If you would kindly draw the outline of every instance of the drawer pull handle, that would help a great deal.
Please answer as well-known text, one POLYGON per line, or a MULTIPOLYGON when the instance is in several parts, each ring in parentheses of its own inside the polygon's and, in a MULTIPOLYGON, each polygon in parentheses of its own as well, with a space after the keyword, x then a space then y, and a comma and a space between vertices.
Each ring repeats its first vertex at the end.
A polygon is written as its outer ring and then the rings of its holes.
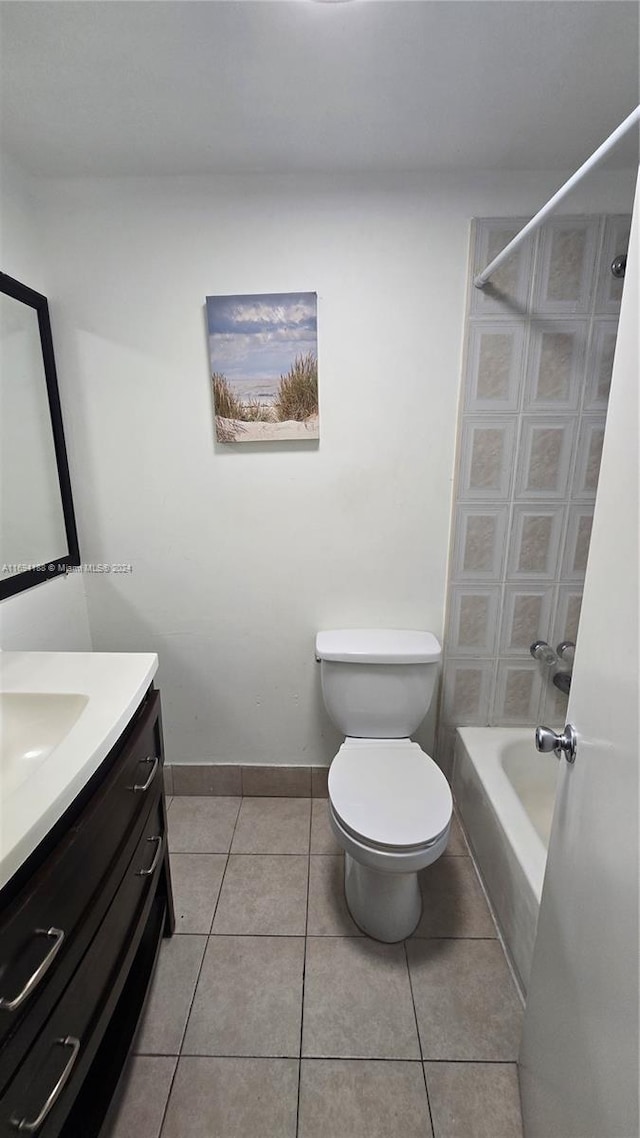
POLYGON ((163 848, 163 838, 161 834, 157 836, 152 836, 147 838, 147 842, 154 842, 158 844, 150 867, 146 869, 137 870, 137 876, 149 876, 153 874, 156 868, 161 856, 163 848))
POLYGON ((71 1048, 72 1052, 57 1082, 50 1093, 36 1118, 31 1121, 25 1118, 19 1119, 12 1117, 10 1121, 12 1126, 19 1131, 33 1133, 40 1128, 61 1094, 70 1076, 80 1050, 80 1042, 77 1038, 68 1036, 54 1041, 61 1046, 71 1048))
POLYGON ((148 756, 143 762, 153 764, 149 775, 145 783, 141 784, 134 784, 132 788, 133 792, 144 792, 148 790, 154 780, 159 764, 160 760, 158 756, 148 756))
POLYGON ((17 1009, 28 997, 44 976, 53 962, 62 945, 65 935, 64 931, 53 927, 47 930, 43 929, 34 930, 35 935, 53 938, 54 942, 50 949, 39 966, 33 973, 21 991, 12 999, 0 998, 0 1008, 11 1012, 17 1009))

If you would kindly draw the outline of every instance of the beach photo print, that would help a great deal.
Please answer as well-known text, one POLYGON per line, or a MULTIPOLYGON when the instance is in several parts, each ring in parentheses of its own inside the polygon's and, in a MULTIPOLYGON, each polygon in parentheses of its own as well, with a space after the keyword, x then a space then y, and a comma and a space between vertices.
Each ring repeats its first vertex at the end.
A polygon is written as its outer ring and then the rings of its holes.
POLYGON ((206 303, 217 442, 259 442, 319 439, 317 352, 317 294, 311 292, 206 297, 206 303))

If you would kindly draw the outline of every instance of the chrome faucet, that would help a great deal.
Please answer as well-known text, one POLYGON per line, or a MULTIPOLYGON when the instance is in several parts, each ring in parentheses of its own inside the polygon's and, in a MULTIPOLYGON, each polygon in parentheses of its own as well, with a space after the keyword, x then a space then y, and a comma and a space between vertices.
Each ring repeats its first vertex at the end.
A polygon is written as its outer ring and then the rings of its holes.
POLYGON ((556 669, 551 676, 552 682, 563 694, 568 695, 570 691, 575 643, 566 639, 559 643, 555 650, 545 641, 537 640, 530 647, 530 654, 546 669, 556 669))
POLYGON ((575 651, 575 643, 569 640, 563 640, 557 647, 555 651, 559 659, 572 664, 575 651))
POLYGON ((530 653, 535 660, 547 667, 553 667, 558 661, 557 653, 553 649, 546 641, 540 640, 536 640, 530 647, 530 653))

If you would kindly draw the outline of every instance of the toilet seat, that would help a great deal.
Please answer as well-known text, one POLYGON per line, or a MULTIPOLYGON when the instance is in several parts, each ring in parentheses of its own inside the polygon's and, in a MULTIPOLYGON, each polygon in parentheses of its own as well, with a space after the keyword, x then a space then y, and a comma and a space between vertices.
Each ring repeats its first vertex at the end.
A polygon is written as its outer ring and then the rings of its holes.
POLYGON ((341 747, 330 766, 328 789, 332 809, 341 828, 359 844, 381 852, 410 854, 425 851, 438 842, 449 828, 453 805, 451 793, 447 780, 435 763, 417 744, 408 739, 360 739, 348 738, 341 747))

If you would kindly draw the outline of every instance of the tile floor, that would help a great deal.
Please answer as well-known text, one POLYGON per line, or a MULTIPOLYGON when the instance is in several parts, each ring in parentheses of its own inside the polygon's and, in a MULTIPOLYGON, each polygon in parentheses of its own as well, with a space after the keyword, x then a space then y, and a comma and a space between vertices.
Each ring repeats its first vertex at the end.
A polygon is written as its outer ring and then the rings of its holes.
POLYGON ((522 1009, 460 828, 456 822, 446 855, 422 874, 424 914, 414 936, 403 944, 383 945, 361 935, 345 907, 342 888, 342 856, 329 828, 326 799, 247 797, 177 797, 169 805, 169 836, 176 907, 177 935, 163 943, 147 1011, 137 1037, 112 1138, 522 1138, 516 1066, 522 1009))

